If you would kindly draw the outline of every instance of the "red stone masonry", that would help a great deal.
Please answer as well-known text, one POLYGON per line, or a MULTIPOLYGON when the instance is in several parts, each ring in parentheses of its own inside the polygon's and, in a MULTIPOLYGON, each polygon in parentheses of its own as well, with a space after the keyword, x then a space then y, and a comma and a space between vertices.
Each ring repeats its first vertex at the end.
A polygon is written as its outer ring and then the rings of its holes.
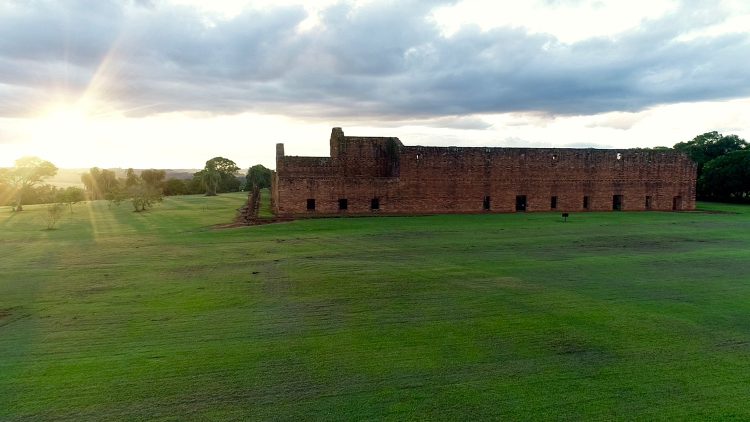
POLYGON ((509 148, 404 146, 396 137, 359 137, 345 136, 341 128, 333 128, 330 141, 330 157, 300 157, 284 155, 284 144, 277 144, 277 165, 272 184, 273 209, 278 217, 358 214, 418 214, 547 211, 571 212, 625 210, 694 210, 695 204, 696 166, 687 156, 679 152, 630 149, 616 150, 553 148, 509 148))

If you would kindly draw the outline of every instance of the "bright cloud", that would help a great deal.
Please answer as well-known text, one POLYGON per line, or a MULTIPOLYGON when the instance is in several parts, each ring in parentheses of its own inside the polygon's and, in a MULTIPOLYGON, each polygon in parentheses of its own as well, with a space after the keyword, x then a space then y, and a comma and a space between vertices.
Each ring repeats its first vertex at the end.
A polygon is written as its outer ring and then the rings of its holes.
POLYGON ((329 127, 342 125, 348 133, 399 136, 405 143, 443 145, 581 145, 618 147, 670 145, 713 129, 748 137, 750 81, 750 37, 746 28, 750 18, 750 5, 742 0, 706 3, 671 0, 636 1, 542 0, 527 2, 434 1, 229 1, 166 0, 49 2, 0 1, 0 165, 7 165, 21 154, 43 155, 63 166, 199 167, 213 155, 229 156, 245 167, 258 162, 273 166, 273 143, 286 142, 289 153, 325 155, 329 127))
POLYGON ((678 9, 679 5, 676 0, 613 0, 605 3, 599 0, 562 0, 556 1, 544 0, 513 2, 496 2, 490 3, 480 0, 467 0, 435 10, 433 16, 446 35, 453 35, 466 25, 477 25, 485 31, 502 27, 515 27, 524 28, 531 33, 550 34, 562 43, 572 43, 595 37, 614 36, 625 31, 636 28, 647 20, 654 20, 678 9))

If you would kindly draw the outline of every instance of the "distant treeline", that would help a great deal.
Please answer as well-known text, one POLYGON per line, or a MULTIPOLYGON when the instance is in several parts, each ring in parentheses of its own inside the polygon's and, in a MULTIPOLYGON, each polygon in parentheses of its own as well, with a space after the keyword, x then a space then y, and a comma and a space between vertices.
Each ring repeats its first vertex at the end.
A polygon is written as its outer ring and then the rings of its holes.
POLYGON ((191 178, 166 178, 167 170, 151 169, 137 171, 131 168, 126 170, 122 178, 115 171, 93 167, 79 177, 85 189, 73 186, 62 188, 43 182, 56 174, 58 169, 51 163, 34 157, 25 157, 18 160, 16 167, 8 169, 0 169, 0 206, 10 205, 22 210, 20 205, 50 203, 65 203, 70 204, 86 200, 98 200, 103 199, 115 202, 130 200, 137 202, 151 203, 158 200, 163 196, 194 194, 214 195, 218 193, 235 192, 248 189, 253 184, 258 184, 261 188, 270 187, 271 171, 261 165, 252 166, 244 176, 238 175, 239 169, 233 161, 222 157, 216 157, 208 161, 205 168, 193 174, 191 178), (150 201, 139 201, 139 197, 150 198, 150 201))

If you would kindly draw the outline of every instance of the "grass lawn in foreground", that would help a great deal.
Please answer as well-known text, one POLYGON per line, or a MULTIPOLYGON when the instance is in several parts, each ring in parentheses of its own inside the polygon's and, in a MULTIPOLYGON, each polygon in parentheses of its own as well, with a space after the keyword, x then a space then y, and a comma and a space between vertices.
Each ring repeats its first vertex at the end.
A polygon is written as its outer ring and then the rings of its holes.
POLYGON ((0 207, 0 420, 163 419, 464 419, 750 419, 750 207, 702 203, 703 212, 574 213, 565 224, 558 213, 460 215, 302 220, 282 224, 226 229, 212 227, 230 221, 247 197, 243 193, 215 196, 170 197, 150 212, 134 214, 128 204, 110 208, 104 201, 76 205, 53 231, 44 230, 44 206, 30 206, 19 214, 0 207))

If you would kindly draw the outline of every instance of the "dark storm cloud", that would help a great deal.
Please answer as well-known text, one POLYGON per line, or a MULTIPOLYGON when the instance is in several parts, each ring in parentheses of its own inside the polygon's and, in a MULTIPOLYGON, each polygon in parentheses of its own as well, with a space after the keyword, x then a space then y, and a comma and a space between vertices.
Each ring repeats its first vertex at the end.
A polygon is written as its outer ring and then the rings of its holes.
POLYGON ((6 115, 26 112, 57 94, 81 95, 89 85, 97 95, 134 114, 189 110, 229 113, 256 110, 303 116, 382 119, 416 119, 493 112, 530 111, 552 114, 590 114, 616 110, 635 111, 658 104, 749 96, 750 90, 750 45, 747 33, 680 41, 677 37, 689 31, 715 23, 726 17, 708 8, 682 8, 660 19, 644 22, 639 28, 611 38, 595 38, 571 44, 562 43, 549 34, 531 34, 521 28, 497 28, 486 32, 470 25, 446 38, 429 16, 437 2, 373 2, 359 8, 342 2, 321 12, 321 25, 305 31, 298 26, 308 17, 302 6, 246 11, 229 20, 209 20, 192 9, 156 1, 118 2, 37 2, 0 5, 0 87, 4 87, 0 113, 6 115))

